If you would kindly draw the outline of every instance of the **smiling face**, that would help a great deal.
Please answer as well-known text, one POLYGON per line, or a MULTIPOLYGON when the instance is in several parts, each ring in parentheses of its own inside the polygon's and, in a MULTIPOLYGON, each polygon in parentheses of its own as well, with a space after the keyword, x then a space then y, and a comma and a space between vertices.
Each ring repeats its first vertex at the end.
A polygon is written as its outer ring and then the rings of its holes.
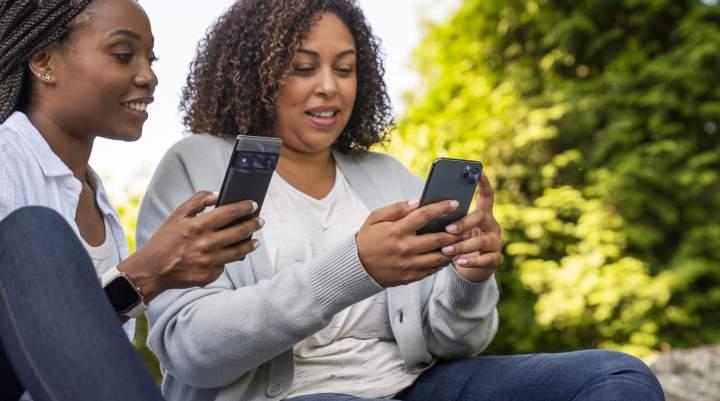
MULTIPOLYGON (((136 140, 141 136, 143 125, 148 116, 146 106, 153 101, 152 96, 158 80, 150 66, 155 59, 153 51, 153 38, 148 18, 135 0, 96 0, 74 21, 78 26, 67 41, 47 48, 46 68, 51 69, 54 76, 52 84, 36 82, 42 86, 40 93, 43 100, 42 104, 55 123, 68 133, 90 138, 97 136, 128 141, 136 140)), ((35 62, 34 73, 40 67, 35 62)))
POLYGON ((275 103, 274 135, 283 139, 284 147, 300 153, 328 152, 332 144, 340 135, 346 126, 353 111, 357 90, 356 53, 355 44, 351 33, 338 16, 326 11, 311 28, 306 39, 301 45, 291 63, 289 74, 279 90, 275 103))

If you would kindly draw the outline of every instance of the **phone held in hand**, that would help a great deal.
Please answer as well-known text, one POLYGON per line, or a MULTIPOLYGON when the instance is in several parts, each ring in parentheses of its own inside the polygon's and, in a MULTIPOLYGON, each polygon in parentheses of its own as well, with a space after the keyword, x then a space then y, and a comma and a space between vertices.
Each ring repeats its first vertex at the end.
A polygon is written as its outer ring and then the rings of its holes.
POLYGON ((254 213, 242 217, 230 224, 237 224, 258 216, 260 212, 273 173, 277 164, 282 143, 281 138, 263 137, 244 135, 238 135, 218 197, 217 206, 221 206, 227 204, 245 200, 251 200, 257 202, 258 208, 254 213))
POLYGON ((445 200, 458 200, 459 206, 454 211, 433 220, 416 232, 420 234, 443 232, 448 224, 459 220, 467 215, 470 206, 481 175, 483 167, 480 162, 468 160, 447 158, 439 158, 434 160, 420 200, 420 206, 423 206, 445 200))

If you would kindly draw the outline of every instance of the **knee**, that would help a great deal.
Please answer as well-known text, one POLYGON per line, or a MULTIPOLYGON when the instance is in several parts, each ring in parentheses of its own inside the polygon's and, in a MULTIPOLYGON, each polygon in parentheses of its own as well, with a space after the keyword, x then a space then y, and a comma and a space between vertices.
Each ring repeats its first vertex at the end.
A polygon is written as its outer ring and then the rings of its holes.
POLYGON ((63 217, 53 210, 49 208, 40 206, 28 206, 15 210, 0 222, 0 240, 4 245, 21 244, 27 245, 28 242, 39 241, 43 238, 47 239, 47 236, 53 233, 66 234, 67 230, 72 231, 63 217))
POLYGON ((0 266, 3 270, 15 273, 21 265, 24 271, 31 271, 35 274, 49 274, 54 271, 61 271, 65 274, 75 268, 81 271, 88 268, 85 262, 90 263, 87 254, 75 232, 61 215, 49 208, 37 206, 29 206, 15 210, 0 222, 0 266), (65 265, 63 269, 59 270, 54 267, 59 263, 65 265), (54 263, 43 263, 48 260, 54 263))
POLYGON ((643 388, 658 397, 649 399, 664 399, 662 388, 657 378, 650 368, 643 361, 636 357, 621 352, 605 350, 594 350, 589 352, 589 359, 594 361, 599 375, 607 377, 611 376, 620 378, 621 376, 625 380, 639 384, 643 388))
POLYGON ((590 358, 596 361, 603 373, 608 375, 617 374, 627 371, 631 371, 654 376, 648 366, 639 359, 635 357, 622 352, 606 350, 593 350, 587 352, 591 353, 590 358))

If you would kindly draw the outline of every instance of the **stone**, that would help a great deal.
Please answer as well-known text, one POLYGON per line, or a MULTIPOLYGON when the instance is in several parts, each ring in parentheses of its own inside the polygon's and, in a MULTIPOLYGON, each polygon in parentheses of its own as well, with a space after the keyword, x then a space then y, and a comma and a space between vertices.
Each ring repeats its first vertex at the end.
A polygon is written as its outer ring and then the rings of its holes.
POLYGON ((674 350, 663 354, 649 366, 657 376, 662 386, 666 396, 666 401, 720 401, 720 345, 715 345, 683 350, 674 350))

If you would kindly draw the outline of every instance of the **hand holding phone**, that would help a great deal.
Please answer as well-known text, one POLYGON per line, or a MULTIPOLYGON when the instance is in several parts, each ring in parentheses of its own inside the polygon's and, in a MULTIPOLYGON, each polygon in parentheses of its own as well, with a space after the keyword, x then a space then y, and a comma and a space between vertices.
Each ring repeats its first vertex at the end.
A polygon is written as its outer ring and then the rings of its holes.
POLYGON ((482 167, 473 162, 461 160, 445 161, 438 160, 428 179, 421 204, 449 198, 456 200, 461 204, 456 210, 431 221, 417 233, 443 231, 459 235, 461 240, 441 247, 442 255, 452 258, 453 264, 458 274, 466 280, 477 283, 486 281, 493 275, 501 260, 502 239, 500 227, 493 215, 494 191, 487 177, 482 171, 482 167), (467 212, 477 186, 478 191, 477 202, 473 211, 467 212), (437 169, 442 163, 445 167, 437 169))

